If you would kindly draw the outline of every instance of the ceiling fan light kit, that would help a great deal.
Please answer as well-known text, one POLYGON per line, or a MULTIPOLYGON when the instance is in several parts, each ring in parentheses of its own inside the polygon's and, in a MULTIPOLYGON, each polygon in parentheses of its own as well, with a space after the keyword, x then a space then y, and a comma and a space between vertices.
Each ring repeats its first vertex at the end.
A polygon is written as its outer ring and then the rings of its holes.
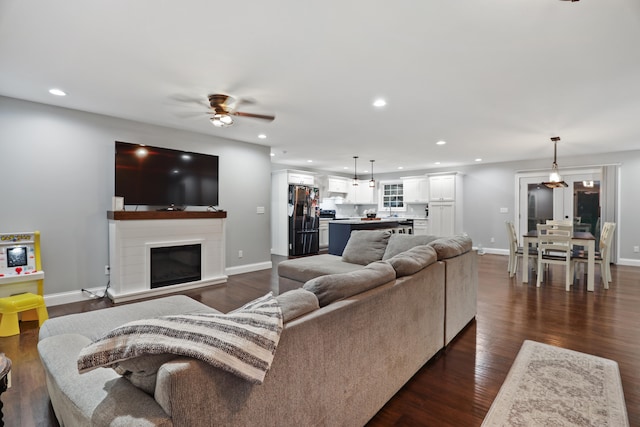
POLYGON ((231 126, 233 123, 233 118, 227 114, 221 114, 215 113, 210 119, 213 125, 217 127, 222 127, 231 126))
POLYGON ((568 187, 568 184, 562 180, 558 170, 557 159, 557 142, 560 141, 560 137, 556 136, 557 137, 551 137, 551 140, 554 144, 554 158, 552 166, 552 170, 550 174, 548 182, 541 183, 548 188, 557 188, 568 187))

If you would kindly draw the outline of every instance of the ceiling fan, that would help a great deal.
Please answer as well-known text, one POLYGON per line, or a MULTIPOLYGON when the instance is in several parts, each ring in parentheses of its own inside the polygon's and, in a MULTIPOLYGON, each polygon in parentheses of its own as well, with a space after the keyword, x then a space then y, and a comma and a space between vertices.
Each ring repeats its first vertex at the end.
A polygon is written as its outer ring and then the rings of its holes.
POLYGON ((220 94, 210 94, 208 97, 212 116, 210 119, 213 125, 217 127, 225 127, 230 126, 234 123, 233 116, 255 118, 269 121, 273 121, 276 117, 272 115, 258 114, 236 111, 238 105, 245 101, 236 99, 228 95, 220 94))

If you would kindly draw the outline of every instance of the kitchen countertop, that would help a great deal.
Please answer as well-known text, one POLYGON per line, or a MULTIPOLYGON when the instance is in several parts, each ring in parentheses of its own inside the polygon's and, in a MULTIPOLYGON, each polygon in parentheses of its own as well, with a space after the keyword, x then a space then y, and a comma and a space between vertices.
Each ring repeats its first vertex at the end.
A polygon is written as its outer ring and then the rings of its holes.
POLYGON ((375 224, 380 223, 397 223, 403 221, 407 219, 401 218, 382 218, 374 220, 358 219, 338 219, 330 221, 330 223, 351 224, 366 224, 371 223, 375 224))

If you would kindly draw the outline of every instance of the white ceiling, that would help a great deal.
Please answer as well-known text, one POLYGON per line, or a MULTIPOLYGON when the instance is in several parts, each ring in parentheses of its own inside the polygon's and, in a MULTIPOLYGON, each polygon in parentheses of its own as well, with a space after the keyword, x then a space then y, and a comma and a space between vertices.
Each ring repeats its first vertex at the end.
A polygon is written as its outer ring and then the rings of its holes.
POLYGON ((396 1, 348 0, 300 1, 128 0, 68 0, 62 1, 0 0, 0 91, 2 95, 271 146, 275 163, 334 171, 353 170, 353 155, 359 155, 359 172, 369 168, 369 159, 375 159, 375 172, 432 168, 437 160, 443 167, 472 164, 477 157, 490 162, 552 157, 551 136, 561 136, 557 159, 569 156, 640 148, 640 0, 582 0, 578 2, 551 0, 406 0, 396 1), (241 106, 243 111, 277 115, 273 122, 238 117, 233 128, 213 128, 205 114, 207 94, 224 93, 256 101, 241 106), (53 86, 68 92, 66 98, 54 97, 47 92, 53 86), (373 108, 372 101, 381 96, 389 102, 385 108, 373 108), (435 146, 437 140, 447 140, 446 146, 435 146))

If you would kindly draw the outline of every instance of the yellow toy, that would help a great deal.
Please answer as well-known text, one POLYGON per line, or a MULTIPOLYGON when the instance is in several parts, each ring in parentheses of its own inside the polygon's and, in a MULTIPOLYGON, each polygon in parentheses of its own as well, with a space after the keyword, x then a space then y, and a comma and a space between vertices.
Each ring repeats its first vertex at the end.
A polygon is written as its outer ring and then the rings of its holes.
POLYGON ((20 334, 18 314, 22 312, 22 320, 38 320, 40 326, 49 317, 43 297, 43 289, 44 273, 41 269, 40 244, 40 235, 39 231, 23 233, 0 233, 0 337, 20 334), (37 293, 29 292, 34 289, 37 293))

